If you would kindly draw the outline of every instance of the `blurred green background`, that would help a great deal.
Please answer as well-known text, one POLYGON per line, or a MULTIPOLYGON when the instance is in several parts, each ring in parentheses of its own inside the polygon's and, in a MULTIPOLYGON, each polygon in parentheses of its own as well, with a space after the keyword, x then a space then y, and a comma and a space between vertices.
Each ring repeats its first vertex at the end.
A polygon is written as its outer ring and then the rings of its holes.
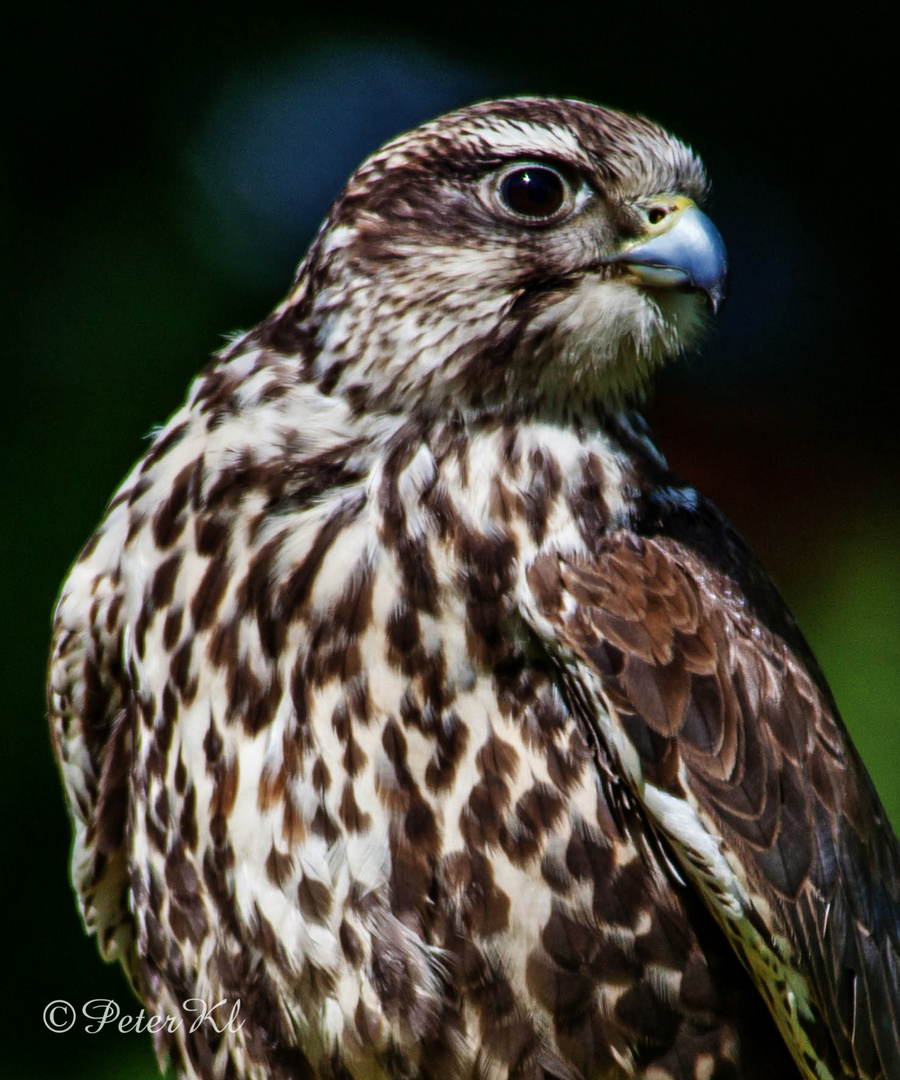
POLYGON ((156 1076, 147 1036, 47 1032, 40 1017, 50 999, 112 998, 136 1012, 122 976, 101 963, 82 934, 67 880, 69 832, 45 730, 42 682, 51 609, 61 578, 154 425, 164 421, 224 333, 253 324, 277 302, 318 222, 349 171, 382 140, 443 110, 489 95, 533 92, 580 96, 651 115, 696 146, 715 181, 710 211, 728 242, 733 268, 731 297, 706 348, 665 373, 649 410, 672 464, 704 488, 732 518, 776 578, 810 640, 895 822, 900 823, 900 481, 897 464, 896 229, 890 39, 877 13, 859 4, 840 20, 764 6, 707 8, 675 4, 514 5, 460 2, 441 6, 277 3, 124 5, 100 3, 18 5, 4 15, 0 167, 0 314, 4 331, 0 538, 2 681, 7 693, 0 780, 4 934, 0 1076, 96 1078, 156 1076))

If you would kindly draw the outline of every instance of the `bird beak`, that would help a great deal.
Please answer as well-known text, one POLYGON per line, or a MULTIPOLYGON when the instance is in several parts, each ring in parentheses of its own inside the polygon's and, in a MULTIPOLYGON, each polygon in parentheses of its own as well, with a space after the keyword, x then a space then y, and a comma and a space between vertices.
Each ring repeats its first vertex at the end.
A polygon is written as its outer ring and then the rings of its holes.
POLYGON ((689 199, 683 196, 661 195, 647 203, 648 219, 645 235, 630 242, 607 261, 623 264, 641 283, 660 288, 688 287, 705 292, 714 313, 724 300, 727 278, 727 256, 723 239, 712 221, 689 199), (657 222, 653 222, 653 211, 664 212, 657 222))

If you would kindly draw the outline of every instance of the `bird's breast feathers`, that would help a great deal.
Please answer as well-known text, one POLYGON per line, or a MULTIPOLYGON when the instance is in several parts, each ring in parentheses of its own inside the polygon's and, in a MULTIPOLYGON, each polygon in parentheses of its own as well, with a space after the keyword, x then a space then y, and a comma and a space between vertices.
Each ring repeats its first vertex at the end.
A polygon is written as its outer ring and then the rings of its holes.
MULTIPOLYGON (((172 960, 153 951, 166 926, 177 937, 184 978, 209 978, 208 935, 226 899, 231 919, 280 957, 272 996, 322 1048, 360 1040, 359 1017, 366 1016, 366 1054, 402 1045, 409 1054, 446 1019, 437 1014, 447 962, 439 934, 424 940, 409 924, 432 919, 431 877, 437 864, 449 905, 441 917, 484 938, 485 963, 522 986, 536 954, 549 964, 540 936, 553 917, 553 891, 533 870, 544 859, 569 885, 574 909, 592 925, 590 890, 566 869, 566 852, 575 842, 601 846, 614 876, 636 860, 639 840, 623 833, 612 847, 609 820, 598 820, 598 795, 586 739, 570 716, 551 672, 527 659, 533 634, 521 610, 526 568, 547 543, 584 555, 595 542, 598 520, 627 521, 626 460, 600 431, 580 436, 546 423, 515 425, 498 420, 471 434, 452 416, 422 439, 399 424, 362 448, 332 403, 311 399, 305 386, 275 395, 278 368, 243 385, 241 413, 208 430, 210 412, 196 406, 174 416, 114 499, 105 521, 63 592, 58 618, 74 634, 97 618, 97 595, 114 590, 115 619, 101 620, 103 631, 118 640, 136 714, 130 840, 138 952, 165 966, 172 960), (390 963, 403 967, 403 1013, 375 973, 390 963), (498 687, 496 669, 508 669, 508 685, 498 687)), ((649 928, 651 898, 668 887, 650 877, 628 918, 649 928)), ((89 865, 81 882, 92 918, 102 918, 89 865)), ((162 986, 159 1001, 177 1009, 173 988, 162 986)), ((209 991, 220 996, 233 988, 213 980, 209 991)), ((73 753, 71 738, 62 733, 63 756, 73 753)), ((622 1035, 617 1052, 630 1059, 622 1035)))

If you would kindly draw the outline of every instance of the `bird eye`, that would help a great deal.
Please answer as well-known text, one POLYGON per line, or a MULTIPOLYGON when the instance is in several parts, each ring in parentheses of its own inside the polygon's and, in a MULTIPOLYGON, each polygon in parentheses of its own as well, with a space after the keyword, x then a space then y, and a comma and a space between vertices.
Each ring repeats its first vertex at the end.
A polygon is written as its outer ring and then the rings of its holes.
POLYGON ((553 169, 542 165, 529 165, 515 168, 503 177, 498 188, 499 198, 504 207, 518 216, 538 221, 554 217, 566 202, 567 186, 561 175, 553 169))

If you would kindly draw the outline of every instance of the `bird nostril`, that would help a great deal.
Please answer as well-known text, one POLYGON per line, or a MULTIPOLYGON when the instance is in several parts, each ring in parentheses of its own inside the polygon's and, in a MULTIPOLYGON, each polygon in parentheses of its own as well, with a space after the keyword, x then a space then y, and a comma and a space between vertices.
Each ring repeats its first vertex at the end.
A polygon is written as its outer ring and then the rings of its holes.
POLYGON ((655 225, 664 219, 668 212, 667 208, 661 207, 653 207, 647 214, 650 224, 655 225))

